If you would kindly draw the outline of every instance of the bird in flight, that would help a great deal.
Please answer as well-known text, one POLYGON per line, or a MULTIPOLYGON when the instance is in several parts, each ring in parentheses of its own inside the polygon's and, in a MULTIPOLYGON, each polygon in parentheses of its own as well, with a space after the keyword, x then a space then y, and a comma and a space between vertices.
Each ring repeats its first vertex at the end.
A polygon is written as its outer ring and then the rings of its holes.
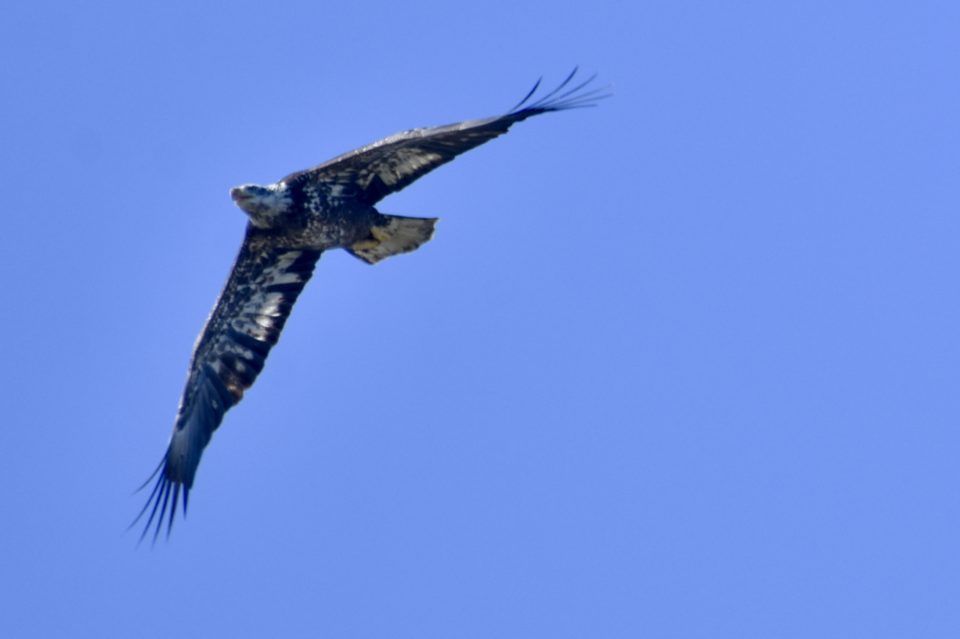
POLYGON ((165 521, 169 535, 182 494, 183 516, 202 454, 227 412, 254 382, 323 251, 340 247, 370 265, 396 254, 413 251, 431 238, 437 218, 416 218, 382 214, 374 207, 383 197, 400 190, 455 157, 505 133, 515 123, 543 113, 590 106, 606 96, 605 90, 589 87, 595 76, 573 83, 576 67, 557 88, 531 102, 540 84, 539 80, 519 104, 505 115, 398 133, 267 185, 245 185, 232 188, 230 196, 249 218, 245 236, 231 273, 195 345, 168 448, 158 467, 141 488, 155 479, 150 496, 131 527, 148 514, 141 538, 153 527, 155 541, 165 521))

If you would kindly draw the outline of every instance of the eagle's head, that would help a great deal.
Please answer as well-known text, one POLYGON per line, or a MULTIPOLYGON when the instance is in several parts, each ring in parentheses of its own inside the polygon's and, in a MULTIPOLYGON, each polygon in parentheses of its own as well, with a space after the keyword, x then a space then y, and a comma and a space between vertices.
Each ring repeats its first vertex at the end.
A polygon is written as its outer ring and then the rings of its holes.
POLYGON ((270 228, 282 223, 282 219, 293 204, 285 184, 280 183, 266 186, 255 185, 251 184, 234 187, 230 192, 231 197, 235 202, 250 218, 253 225, 259 228, 270 228))

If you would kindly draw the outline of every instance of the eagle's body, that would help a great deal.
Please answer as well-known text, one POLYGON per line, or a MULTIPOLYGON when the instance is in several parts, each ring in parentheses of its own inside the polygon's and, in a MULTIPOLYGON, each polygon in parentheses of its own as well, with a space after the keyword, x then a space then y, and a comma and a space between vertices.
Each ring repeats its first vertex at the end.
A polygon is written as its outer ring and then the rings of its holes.
POLYGON ((184 512, 202 452, 228 409, 241 400, 244 391, 253 384, 323 250, 340 247, 370 264, 392 255, 414 250, 431 238, 436 219, 381 215, 374 206, 379 200, 466 151, 506 132, 512 124, 541 113, 583 106, 604 96, 595 91, 580 92, 593 78, 561 93, 573 76, 573 72, 562 84, 535 104, 520 108, 536 90, 536 85, 518 107, 504 116, 400 133, 266 186, 246 185, 231 189, 231 197, 250 219, 243 243, 229 279, 195 345, 187 381, 167 451, 157 470, 159 474, 150 497, 137 519, 150 510, 144 535, 156 518, 155 537, 169 509, 168 532, 182 491, 184 512))

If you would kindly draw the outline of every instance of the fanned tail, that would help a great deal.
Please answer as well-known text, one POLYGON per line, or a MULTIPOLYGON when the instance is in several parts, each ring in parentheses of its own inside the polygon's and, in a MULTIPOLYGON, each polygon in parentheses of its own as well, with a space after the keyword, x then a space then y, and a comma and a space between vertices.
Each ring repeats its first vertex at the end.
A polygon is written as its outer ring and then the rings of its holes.
POLYGON ((369 264, 373 264, 387 257, 415 250, 432 238, 437 218, 420 218, 389 215, 380 215, 384 224, 373 226, 369 237, 354 244, 347 248, 348 252, 369 264))

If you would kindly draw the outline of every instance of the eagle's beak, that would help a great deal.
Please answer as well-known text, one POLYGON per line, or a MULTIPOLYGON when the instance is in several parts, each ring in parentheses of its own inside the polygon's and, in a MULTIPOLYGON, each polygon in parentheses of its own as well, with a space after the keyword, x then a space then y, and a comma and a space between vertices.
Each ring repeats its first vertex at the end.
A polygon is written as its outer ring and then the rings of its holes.
POLYGON ((231 198, 238 204, 242 202, 251 198, 252 196, 245 192, 242 188, 238 187, 231 188, 230 194, 231 198))

